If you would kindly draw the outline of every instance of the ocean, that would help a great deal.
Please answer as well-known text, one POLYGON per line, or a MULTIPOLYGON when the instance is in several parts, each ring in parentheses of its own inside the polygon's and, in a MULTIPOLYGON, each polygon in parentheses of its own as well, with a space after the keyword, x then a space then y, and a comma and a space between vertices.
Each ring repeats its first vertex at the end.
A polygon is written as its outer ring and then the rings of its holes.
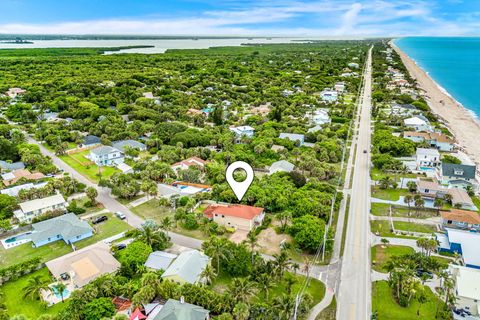
POLYGON ((395 44, 403 51, 407 54, 443 88, 453 97, 465 107, 474 113, 476 117, 480 117, 480 37, 408 37, 395 40, 395 44))

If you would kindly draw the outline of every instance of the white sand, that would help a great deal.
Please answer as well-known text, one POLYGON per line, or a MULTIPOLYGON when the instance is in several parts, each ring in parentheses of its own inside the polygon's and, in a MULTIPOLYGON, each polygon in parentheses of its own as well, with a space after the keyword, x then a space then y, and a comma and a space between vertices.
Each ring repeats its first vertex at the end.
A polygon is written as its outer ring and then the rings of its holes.
POLYGON ((422 69, 406 54, 402 51, 392 42, 390 44, 394 50, 398 53, 410 74, 413 79, 416 79, 419 89, 424 91, 423 96, 428 103, 433 113, 442 119, 454 136, 462 151, 468 154, 477 165, 480 163, 480 124, 474 117, 470 111, 466 109, 443 89, 422 69))

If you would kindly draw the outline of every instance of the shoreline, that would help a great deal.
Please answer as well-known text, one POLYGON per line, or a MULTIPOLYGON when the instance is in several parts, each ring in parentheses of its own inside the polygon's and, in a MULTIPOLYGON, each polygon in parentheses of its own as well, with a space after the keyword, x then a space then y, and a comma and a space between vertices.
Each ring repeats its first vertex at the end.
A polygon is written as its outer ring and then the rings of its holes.
POLYGON ((470 156, 477 165, 480 163, 480 144, 478 140, 480 136, 480 123, 473 111, 467 109, 450 94, 446 89, 442 87, 424 70, 392 41, 388 44, 397 52, 413 80, 416 80, 418 87, 423 93, 422 95, 427 102, 431 110, 446 126, 454 136, 460 150, 470 156))

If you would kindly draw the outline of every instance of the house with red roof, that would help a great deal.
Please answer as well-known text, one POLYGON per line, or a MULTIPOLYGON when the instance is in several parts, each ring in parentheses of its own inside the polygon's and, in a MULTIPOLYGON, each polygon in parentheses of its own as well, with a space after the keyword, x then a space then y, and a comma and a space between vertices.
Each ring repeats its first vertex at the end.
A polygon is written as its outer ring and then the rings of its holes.
POLYGON ((141 310, 137 307, 131 315, 130 314, 129 320, 142 320, 148 318, 140 311, 141 310))
POLYGON ((198 157, 191 157, 189 158, 184 160, 173 164, 171 167, 174 171, 190 169, 188 168, 195 166, 201 168, 199 169, 203 169, 207 163, 208 162, 198 157))
POLYGON ((249 231, 262 223, 265 214, 264 212, 264 208, 250 206, 237 204, 212 204, 205 209, 204 214, 205 216, 218 224, 227 227, 249 231))

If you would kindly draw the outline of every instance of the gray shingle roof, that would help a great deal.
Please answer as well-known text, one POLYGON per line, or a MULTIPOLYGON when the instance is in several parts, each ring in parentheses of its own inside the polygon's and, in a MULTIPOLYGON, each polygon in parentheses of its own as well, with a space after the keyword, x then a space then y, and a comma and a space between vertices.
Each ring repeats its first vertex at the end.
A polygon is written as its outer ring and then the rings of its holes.
POLYGON ((150 254, 145 264, 146 267, 157 270, 166 270, 172 262, 177 256, 177 255, 166 252, 160 251, 155 251, 150 254))
POLYGON ((92 153, 97 155, 100 156, 109 154, 115 152, 119 152, 121 151, 113 147, 109 146, 101 146, 97 148, 91 150, 92 153))
POLYGON ((281 161, 274 162, 270 167, 270 171, 282 171, 289 172, 293 171, 294 167, 295 167, 294 164, 291 163, 285 160, 279 160, 281 161))
POLYGON ((157 315, 152 320, 206 320, 209 311, 199 306, 183 302, 178 301, 173 299, 169 299, 161 309, 157 315))
POLYGON ((140 150, 144 150, 147 148, 146 147, 143 143, 133 140, 119 140, 121 141, 116 141, 112 143, 112 146, 117 149, 118 149, 123 152, 125 152, 125 147, 127 147, 136 148, 140 150))
POLYGON ((197 250, 189 250, 181 253, 165 271, 161 277, 177 276, 187 282, 192 284, 198 282, 201 274, 206 267, 209 261, 209 257, 197 250))
POLYGON ((82 144, 89 145, 93 144, 97 144, 101 143, 101 139, 98 137, 94 135, 86 135, 84 139, 84 143, 82 144))
POLYGON ((72 212, 64 215, 40 222, 36 223, 32 225, 34 232, 32 232, 31 237, 33 243, 37 243, 41 241, 49 238, 56 237, 59 235, 64 239, 70 239, 87 233, 93 231, 93 228, 85 221, 81 220, 76 216, 72 212))
POLYGON ((476 166, 474 165, 455 164, 449 163, 442 163, 442 175, 445 176, 461 178, 468 179, 474 179, 475 177, 476 166), (462 171, 462 174, 458 173, 462 171))
POLYGON ((11 163, 1 160, 0 161, 0 167, 4 170, 11 171, 25 168, 25 166, 23 162, 17 162, 11 163))
POLYGON ((280 133, 280 134, 279 138, 284 139, 288 139, 292 141, 302 141, 304 140, 304 136, 303 134, 285 133, 280 133))

